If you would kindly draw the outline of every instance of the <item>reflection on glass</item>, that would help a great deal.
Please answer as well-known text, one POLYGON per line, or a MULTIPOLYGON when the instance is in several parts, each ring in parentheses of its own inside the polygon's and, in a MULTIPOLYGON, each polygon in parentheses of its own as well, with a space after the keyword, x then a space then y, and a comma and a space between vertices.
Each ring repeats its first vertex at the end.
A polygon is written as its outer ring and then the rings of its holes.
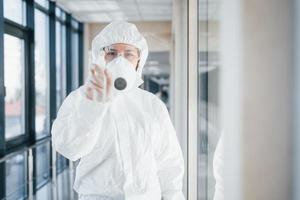
POLYGON ((65 45, 66 47, 65 40, 65 36, 66 38, 65 31, 65 26, 60 23, 61 22, 56 22, 56 101, 57 109, 59 108, 66 94, 65 95, 66 87, 66 50, 65 45))
POLYGON ((67 159, 61 155, 57 153, 57 159, 56 164, 57 170, 57 174, 61 173, 63 170, 67 168, 67 159))
POLYGON ((38 139, 44 136, 49 134, 49 82, 48 78, 49 72, 49 37, 48 33, 49 31, 48 20, 48 16, 35 8, 35 32, 39 34, 35 34, 35 78, 36 108, 35 106, 36 115, 35 122, 36 136, 38 139))
POLYGON ((199 47, 198 52, 199 56, 198 75, 199 88, 198 107, 198 128, 199 126, 198 135, 198 172, 199 176, 198 179, 198 199, 213 199, 215 192, 215 181, 213 173, 213 161, 215 149, 220 136, 218 110, 219 110, 218 99, 219 65, 219 12, 218 8, 220 3, 219 1, 206 0, 200 2, 198 9, 199 13, 198 20, 199 28, 198 41, 199 47))
POLYGON ((4 82, 6 90, 5 103, 5 137, 7 140, 25 133, 24 128, 24 74, 24 40, 11 36, 7 34, 4 34, 4 82))
POLYGON ((5 0, 3 1, 4 13, 4 17, 8 19, 23 25, 27 24, 26 23, 26 16, 25 1, 21 0, 5 0))
POLYGON ((6 200, 25 199, 26 195, 27 188, 27 184, 26 179, 27 181, 27 167, 26 169, 27 164, 26 159, 26 155, 24 152, 23 154, 19 154, 7 160, 5 164, 6 172, 6 200))
POLYGON ((51 187, 51 183, 48 183, 38 190, 37 189, 36 196, 36 200, 52 200, 51 187))
POLYGON ((62 92, 62 86, 61 88, 62 80, 62 58, 61 54, 62 54, 61 50, 62 45, 61 38, 62 40, 61 34, 62 30, 61 25, 57 20, 56 25, 56 101, 57 109, 61 103, 62 99, 61 90, 62 92))
POLYGON ((36 150, 36 174, 37 188, 49 181, 50 177, 50 147, 49 143, 41 145, 37 147, 36 146, 35 152, 36 150))
POLYGON ((79 85, 79 70, 78 72, 79 66, 79 50, 78 52, 79 44, 79 37, 77 32, 72 32, 72 65, 72 89, 76 89, 79 85))
POLYGON ((70 185, 69 180, 69 171, 67 170, 65 170, 57 176, 58 198, 58 200, 63 200, 70 199, 69 186, 70 185))

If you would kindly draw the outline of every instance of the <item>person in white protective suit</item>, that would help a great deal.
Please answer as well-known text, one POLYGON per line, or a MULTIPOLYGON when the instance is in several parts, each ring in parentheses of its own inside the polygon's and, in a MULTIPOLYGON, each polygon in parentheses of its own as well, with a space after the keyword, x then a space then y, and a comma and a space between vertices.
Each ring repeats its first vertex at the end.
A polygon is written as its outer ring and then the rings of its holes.
POLYGON ((76 176, 74 186, 75 191, 79 194, 79 199, 142 200, 185 200, 182 190, 184 171, 184 162, 182 152, 173 126, 166 107, 162 101, 154 95, 138 87, 143 83, 142 70, 148 54, 148 47, 145 39, 138 31, 135 25, 127 22, 117 21, 106 26, 92 41, 92 60, 95 65, 91 67, 89 77, 86 83, 70 93, 66 98, 59 110, 51 130, 54 149, 67 158, 73 161, 81 159, 76 169, 76 176))

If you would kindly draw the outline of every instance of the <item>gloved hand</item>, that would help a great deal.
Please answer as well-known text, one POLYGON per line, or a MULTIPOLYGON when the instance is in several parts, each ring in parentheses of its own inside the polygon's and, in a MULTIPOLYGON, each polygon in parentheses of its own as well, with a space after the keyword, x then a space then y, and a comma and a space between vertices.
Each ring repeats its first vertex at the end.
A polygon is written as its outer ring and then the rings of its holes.
POLYGON ((105 102, 110 100, 111 98, 112 84, 112 77, 110 72, 102 67, 94 64, 90 69, 89 73, 89 77, 86 83, 85 84, 85 93, 87 98, 91 100, 94 100, 100 102, 105 102))

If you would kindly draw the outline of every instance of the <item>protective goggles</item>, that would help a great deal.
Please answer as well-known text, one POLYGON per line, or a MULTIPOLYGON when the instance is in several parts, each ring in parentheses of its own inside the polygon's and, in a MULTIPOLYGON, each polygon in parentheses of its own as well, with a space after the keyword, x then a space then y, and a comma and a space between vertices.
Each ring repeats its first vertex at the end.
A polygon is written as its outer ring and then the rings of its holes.
POLYGON ((105 56, 108 61, 110 61, 114 59, 119 56, 123 56, 125 58, 130 62, 135 60, 140 59, 140 53, 139 49, 135 48, 125 48, 125 49, 121 51, 116 49, 115 47, 111 45, 111 46, 104 47, 103 50, 105 52, 105 56))

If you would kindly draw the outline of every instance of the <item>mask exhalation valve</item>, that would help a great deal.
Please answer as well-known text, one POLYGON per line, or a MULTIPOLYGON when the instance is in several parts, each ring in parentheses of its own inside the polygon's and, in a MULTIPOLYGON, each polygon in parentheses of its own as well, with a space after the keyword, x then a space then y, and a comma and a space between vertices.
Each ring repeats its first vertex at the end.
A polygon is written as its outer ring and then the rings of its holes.
POLYGON ((120 77, 118 78, 114 81, 114 87, 119 90, 124 90, 126 88, 127 84, 126 80, 123 78, 120 77))

